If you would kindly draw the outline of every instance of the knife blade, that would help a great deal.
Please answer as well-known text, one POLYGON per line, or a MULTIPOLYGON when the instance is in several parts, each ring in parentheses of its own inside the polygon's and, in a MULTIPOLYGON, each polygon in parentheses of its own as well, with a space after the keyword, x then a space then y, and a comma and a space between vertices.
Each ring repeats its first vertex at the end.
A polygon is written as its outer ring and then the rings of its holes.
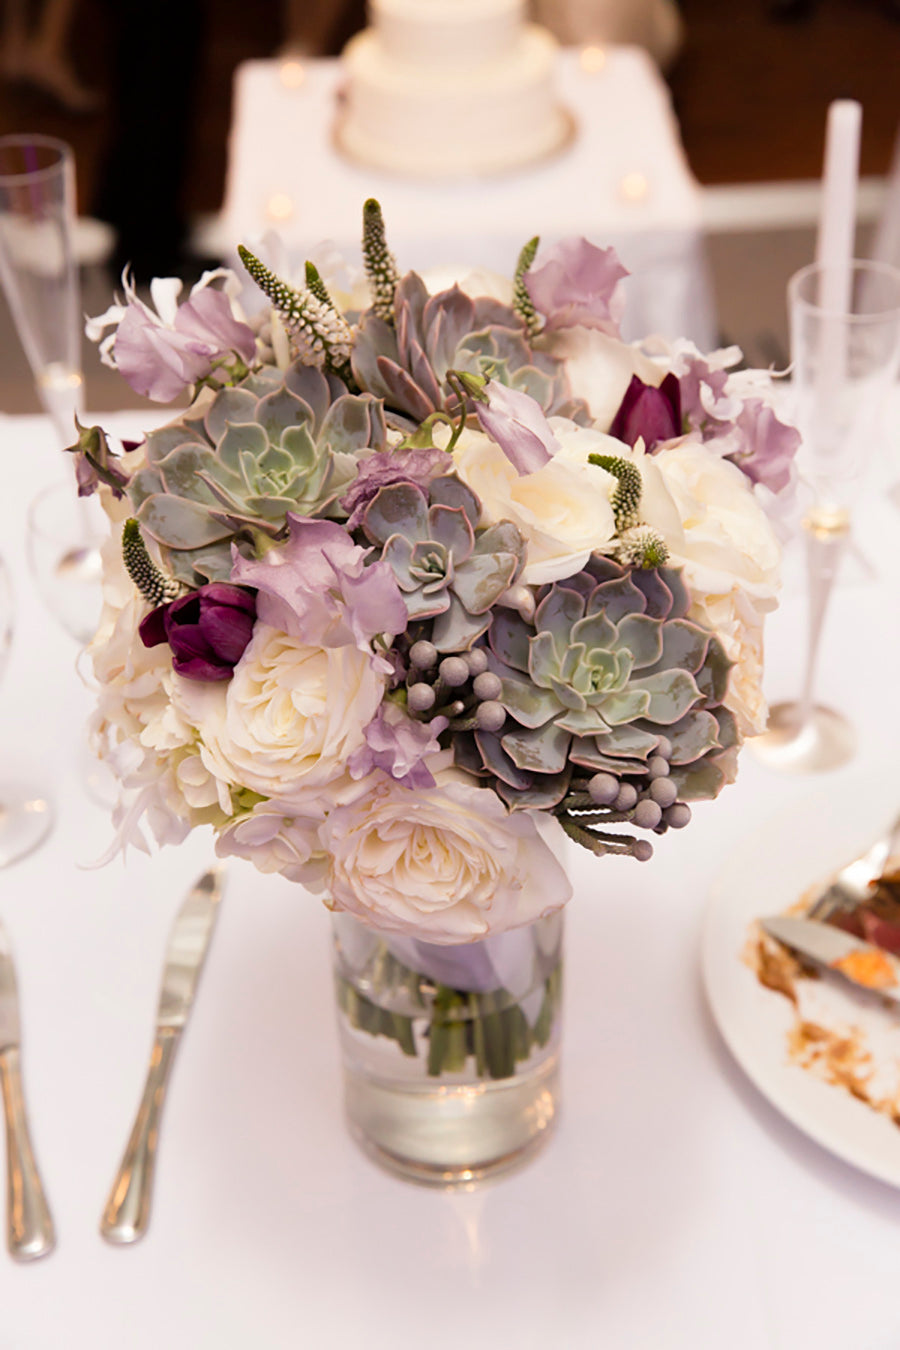
POLYGON ((843 976, 856 986, 882 995, 900 1004, 900 960, 878 947, 827 923, 801 917, 777 915, 760 919, 761 926, 768 935, 820 965, 843 976))
POLYGON ((177 1045, 190 1013, 216 921, 223 885, 223 868, 214 865, 198 878, 176 915, 169 934, 163 970, 154 1041, 144 1090, 125 1151, 101 1218, 100 1231, 105 1240, 117 1245, 135 1242, 148 1230, 161 1114, 177 1045))
POLYGON ((7 1176, 6 1241, 11 1255, 17 1260, 30 1261, 49 1253, 55 1245, 54 1225, 44 1193, 31 1142, 22 1085, 20 1051, 21 1039, 17 981, 6 929, 0 923, 0 1087, 2 1091, 7 1151, 7 1176))

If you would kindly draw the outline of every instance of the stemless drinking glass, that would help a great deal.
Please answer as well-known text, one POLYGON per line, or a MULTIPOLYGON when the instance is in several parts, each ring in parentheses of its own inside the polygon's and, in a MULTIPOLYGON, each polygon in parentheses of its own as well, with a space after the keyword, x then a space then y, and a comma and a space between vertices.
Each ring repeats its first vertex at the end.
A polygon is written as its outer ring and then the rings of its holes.
POLYGON ((83 414, 83 383, 80 354, 81 319, 77 270, 74 257, 75 183, 73 151, 63 142, 47 136, 31 134, 0 137, 0 276, 19 337, 31 367, 39 395, 55 426, 63 447, 75 440, 74 416, 83 414))
MULTIPOLYGON (((47 799, 30 784, 4 777, 0 778, 0 868, 7 865, 32 851, 43 840, 52 825, 52 816, 47 799)), ((12 638, 13 608, 12 592, 8 573, 0 557, 0 679, 4 671, 12 638)))
POLYGON ((900 270, 885 263, 852 260, 844 277, 818 263, 804 268, 791 278, 788 288, 795 415, 802 438, 799 469, 812 490, 813 501, 802 524, 806 538, 810 607, 805 676, 800 698, 772 706, 768 731, 751 743, 756 754, 772 767, 793 772, 814 772, 835 768, 853 757, 856 734, 842 713, 814 702, 815 676, 826 612, 851 523, 851 510, 880 434, 885 400, 900 367, 900 270), (845 305, 826 298, 846 295, 845 305))

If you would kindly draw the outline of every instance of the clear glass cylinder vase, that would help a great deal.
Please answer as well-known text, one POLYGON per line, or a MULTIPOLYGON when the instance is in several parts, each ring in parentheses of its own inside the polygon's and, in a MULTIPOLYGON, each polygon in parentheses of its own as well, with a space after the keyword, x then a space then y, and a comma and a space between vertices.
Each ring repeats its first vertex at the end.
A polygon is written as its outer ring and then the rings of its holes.
POLYGON ((346 1113, 351 1134, 367 1153, 389 1170, 420 1183, 443 1186, 466 1184, 506 1171, 526 1161, 548 1138, 557 1113, 561 1013, 563 916, 561 911, 525 927, 459 946, 438 945, 379 932, 347 914, 333 915, 336 994, 343 1061, 346 1113))

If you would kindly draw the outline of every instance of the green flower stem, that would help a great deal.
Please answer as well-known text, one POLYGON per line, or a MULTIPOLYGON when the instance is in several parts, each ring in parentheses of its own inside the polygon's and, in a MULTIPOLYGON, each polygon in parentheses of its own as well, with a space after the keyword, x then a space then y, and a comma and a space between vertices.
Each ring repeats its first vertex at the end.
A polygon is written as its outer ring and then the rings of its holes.
POLYGON ((385 993, 401 995, 423 1009, 418 1018, 380 1007, 357 989, 340 973, 336 979, 338 1005, 350 1025, 358 1030, 394 1041, 405 1056, 414 1057, 420 1053, 416 1043, 415 1023, 428 1015, 426 1061, 427 1074, 434 1078, 464 1071, 468 1060, 473 1058, 478 1079, 498 1080, 514 1076, 518 1064, 526 1061, 536 1048, 543 1048, 549 1042, 561 1003, 561 969, 557 966, 545 979, 539 1016, 532 1028, 520 1006, 505 989, 484 993, 460 991, 443 984, 433 985, 395 959, 384 946, 377 955, 367 975, 373 986, 385 993))

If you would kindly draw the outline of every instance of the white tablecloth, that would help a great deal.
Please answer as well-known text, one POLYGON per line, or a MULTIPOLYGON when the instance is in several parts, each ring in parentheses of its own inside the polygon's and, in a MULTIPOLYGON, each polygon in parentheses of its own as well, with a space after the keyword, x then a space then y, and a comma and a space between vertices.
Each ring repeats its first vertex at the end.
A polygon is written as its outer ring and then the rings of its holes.
POLYGON ((657 332, 669 337, 690 336, 704 350, 714 345, 715 325, 702 240, 700 193, 687 165, 667 89, 647 53, 638 48, 609 47, 601 70, 585 71, 575 50, 564 50, 559 61, 559 95, 576 120, 577 134, 566 151, 527 170, 482 180, 416 182, 346 161, 333 145, 333 125, 342 69, 337 60, 307 62, 300 84, 288 83, 299 67, 271 61, 246 62, 237 69, 225 205, 215 231, 215 243, 224 253, 275 228, 299 259, 324 238, 334 241, 345 256, 359 258, 362 203, 371 195, 382 201, 392 246, 402 270, 463 264, 511 274, 521 247, 535 233, 547 244, 571 234, 584 234, 602 246, 614 245, 634 275, 628 283, 627 338, 657 332))
MULTIPOLYGON (((58 1250, 33 1266, 16 1266, 0 1251, 1 1350, 256 1350, 428 1347, 432 1350, 561 1347, 571 1350, 783 1350, 892 1349, 900 1343, 898 1196, 810 1143, 759 1096, 729 1059, 705 1009, 698 976, 698 938, 709 884, 739 840, 822 784, 773 776, 744 754, 739 780, 685 830, 662 839, 650 864, 576 856, 577 899, 569 907, 562 1118, 550 1145, 525 1171, 467 1195, 427 1191, 385 1176, 357 1150, 342 1126, 326 913, 298 888, 235 864, 192 1019, 179 1052, 163 1124, 151 1231, 135 1248, 112 1249, 99 1238, 96 1225, 143 1085, 166 931, 183 893, 212 852, 201 835, 177 849, 85 871, 110 839, 106 815, 85 796, 76 760, 90 699, 74 672, 75 646, 46 618, 24 564, 24 508, 37 486, 64 472, 43 419, 0 419, 5 488, 0 504, 0 547, 15 577, 20 619, 0 705, 2 770, 29 769, 53 788, 58 816, 54 834, 37 853, 0 874, 0 912, 14 943, 22 1002, 25 1087, 37 1153, 58 1227, 58 1250)), ((853 767, 833 774, 835 811, 861 769, 896 779, 898 721, 892 681, 899 654, 897 564, 887 556, 898 526, 895 508, 875 492, 860 515, 860 539, 881 576, 869 583, 852 564, 835 597, 823 654, 821 694, 854 715, 862 735, 853 767), (851 657, 858 645, 881 655, 875 666, 851 657)), ((804 608, 802 588, 790 589, 770 628, 769 692, 789 696, 799 684, 804 608)))

